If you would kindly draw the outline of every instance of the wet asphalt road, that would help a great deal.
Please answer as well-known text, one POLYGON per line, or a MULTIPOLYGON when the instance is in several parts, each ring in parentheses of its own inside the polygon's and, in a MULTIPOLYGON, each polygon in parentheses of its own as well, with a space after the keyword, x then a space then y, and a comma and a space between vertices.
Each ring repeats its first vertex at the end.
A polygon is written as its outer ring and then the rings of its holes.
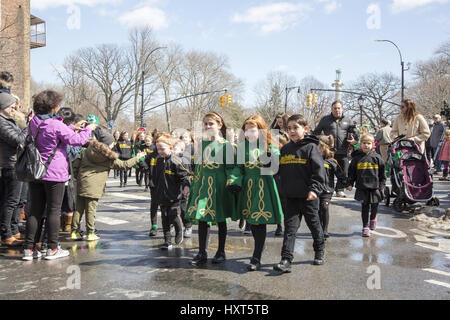
MULTIPOLYGON (((262 258, 263 268, 259 271, 251 273, 246 271, 246 266, 252 254, 253 242, 251 235, 243 235, 235 221, 229 224, 226 252, 228 260, 222 265, 213 265, 209 262, 206 267, 196 268, 188 263, 198 251, 197 230, 195 225, 192 238, 168 251, 161 251, 159 247, 163 242, 161 230, 157 237, 149 238, 149 195, 133 182, 134 177, 129 179, 129 187, 118 188, 118 180, 110 179, 107 185, 107 191, 98 208, 96 226, 102 239, 94 242, 68 240, 69 234, 60 234, 62 247, 71 251, 69 257, 53 261, 37 260, 26 262, 21 260, 22 251, 0 247, 0 299, 95 299, 286 299, 424 299, 441 300, 450 298, 450 232, 432 231, 415 222, 409 221, 410 215, 397 213, 381 204, 378 220, 378 229, 368 238, 361 238, 360 205, 350 197, 345 199, 333 199, 330 211, 330 237, 326 244, 326 263, 322 266, 313 266, 312 238, 304 222, 298 232, 292 274, 280 274, 271 268, 280 261, 282 237, 274 237, 275 226, 269 226, 266 247, 262 258)), ((450 182, 436 182, 436 194, 441 200, 441 208, 449 207, 450 182)), ((217 227, 212 227, 208 257, 213 257, 217 247, 217 227)))

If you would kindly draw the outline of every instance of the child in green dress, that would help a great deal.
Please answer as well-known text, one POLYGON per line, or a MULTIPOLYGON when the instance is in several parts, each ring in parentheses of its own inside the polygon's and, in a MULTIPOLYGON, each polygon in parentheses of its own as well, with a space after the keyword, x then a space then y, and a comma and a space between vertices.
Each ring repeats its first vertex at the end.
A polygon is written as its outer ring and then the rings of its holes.
MULTIPOLYGON (((191 263, 196 266, 204 265, 207 261, 207 244, 210 226, 212 224, 217 224, 218 228, 219 240, 218 249, 211 263, 219 264, 224 262, 226 258, 225 253, 225 244, 227 233, 227 219, 238 220, 239 216, 236 209, 236 199, 233 193, 226 189, 226 185, 235 181, 237 177, 235 176, 233 171, 237 169, 234 164, 234 148, 228 141, 223 138, 226 134, 226 126, 222 117, 214 112, 208 112, 203 119, 203 127, 206 132, 208 137, 206 140, 202 140, 200 145, 201 159, 196 159, 195 164, 194 175, 185 215, 186 218, 198 223, 199 247, 199 252, 194 258, 191 263)), ((236 187, 239 191, 239 186, 236 187)))
MULTIPOLYGON (((252 115, 244 121, 242 128, 244 132, 245 138, 237 147, 237 160, 241 175, 243 191, 238 196, 238 210, 250 227, 254 240, 255 245, 253 255, 247 268, 248 271, 255 271, 260 269, 261 265, 261 258, 266 238, 267 228, 267 224, 280 224, 283 219, 283 215, 280 198, 278 192, 276 183, 273 176, 273 171, 268 169, 268 165, 273 161, 277 168, 280 151, 272 141, 271 135, 263 118, 258 115, 252 115)), ((232 188, 236 182, 230 184, 227 188, 232 188)))

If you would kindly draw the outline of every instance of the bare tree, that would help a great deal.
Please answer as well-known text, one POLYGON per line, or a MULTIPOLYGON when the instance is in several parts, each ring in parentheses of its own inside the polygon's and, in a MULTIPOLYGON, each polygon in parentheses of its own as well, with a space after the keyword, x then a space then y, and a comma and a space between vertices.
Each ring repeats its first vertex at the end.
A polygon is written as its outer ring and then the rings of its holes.
POLYGON ((79 72, 90 82, 95 85, 100 94, 97 107, 98 111, 103 119, 108 122, 117 118, 120 112, 127 108, 129 103, 133 99, 133 94, 136 84, 135 79, 136 69, 133 63, 132 58, 127 50, 116 45, 104 45, 106 44, 95 47, 81 49, 77 52, 79 72))
MULTIPOLYGON (((284 72, 278 71, 267 73, 266 79, 261 81, 255 86, 254 91, 256 98, 256 112, 264 118, 266 122, 271 123, 275 117, 279 112, 284 112, 286 100, 286 89, 295 86, 297 81, 295 77, 291 76, 284 72)), ((293 95, 289 93, 287 101, 288 107, 292 105, 293 95)), ((292 108, 288 108, 288 110, 292 110, 292 108)))
POLYGON ((156 70, 159 83, 159 87, 162 89, 162 93, 165 104, 164 106, 167 128, 169 132, 172 130, 172 111, 172 106, 167 102, 171 100, 171 95, 174 85, 174 81, 179 71, 178 69, 182 60, 183 51, 179 45, 171 43, 168 47, 164 54, 161 58, 156 65, 156 70))
MULTIPOLYGON (((232 99, 239 100, 242 90, 242 81, 233 76, 229 71, 228 59, 224 56, 219 56, 213 53, 197 51, 190 51, 184 56, 176 77, 176 82, 180 96, 187 96, 205 92, 209 92, 224 89, 228 89, 228 93, 232 95, 232 99)), ((219 96, 224 93, 207 94, 199 95, 187 98, 182 102, 185 106, 186 113, 189 119, 191 128, 195 121, 199 121, 204 114, 209 111, 219 111, 219 96)))
POLYGON ((156 62, 159 56, 156 54, 158 50, 162 48, 156 41, 153 36, 152 29, 148 27, 137 29, 133 29, 129 34, 131 56, 135 71, 134 79, 135 85, 133 93, 134 105, 134 111, 135 127, 137 127, 136 118, 137 115, 141 116, 141 109, 151 101, 160 88, 160 84, 158 80, 158 74, 156 66, 156 62), (144 97, 139 98, 142 93, 142 82, 144 82, 144 97), (143 98, 143 106, 138 107, 142 102, 143 98))
POLYGON ((333 94, 328 92, 320 91, 313 92, 317 95, 317 103, 312 106, 306 106, 306 95, 311 93, 311 89, 324 89, 326 88, 325 84, 324 84, 312 76, 309 76, 302 79, 299 85, 299 89, 294 96, 295 97, 294 112, 299 113, 305 116, 308 121, 308 123, 311 128, 315 127, 323 116, 329 113, 331 109, 331 105, 333 101, 333 94))
MULTIPOLYGON (((372 97, 365 97, 365 105, 362 109, 362 113, 363 121, 369 123, 372 127, 379 126, 382 118, 393 119, 399 112, 398 106, 382 101, 383 100, 391 101, 397 103, 401 102, 400 101, 401 80, 391 73, 384 73, 380 74, 376 73, 368 73, 361 76, 354 82, 349 85, 354 91, 365 94, 372 97)), ((359 120, 360 110, 361 112, 358 102, 358 95, 343 94, 344 109, 349 111, 351 117, 354 117, 359 120)))
POLYGON ((408 91, 408 95, 413 98, 417 105, 420 112, 427 116, 431 117, 433 114, 438 113, 443 106, 444 101, 450 102, 450 41, 447 41, 439 47, 434 56, 428 60, 423 62, 417 62, 413 70, 413 73, 415 81, 410 87, 408 91))

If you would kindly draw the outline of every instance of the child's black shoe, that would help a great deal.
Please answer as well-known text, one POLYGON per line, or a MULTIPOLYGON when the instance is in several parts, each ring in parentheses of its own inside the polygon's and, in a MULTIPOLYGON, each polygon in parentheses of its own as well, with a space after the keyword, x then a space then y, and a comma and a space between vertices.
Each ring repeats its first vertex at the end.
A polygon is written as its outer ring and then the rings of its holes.
POLYGON ((282 259, 278 264, 273 267, 273 268, 275 271, 279 271, 285 273, 290 273, 291 271, 291 263, 290 261, 286 259, 282 259))

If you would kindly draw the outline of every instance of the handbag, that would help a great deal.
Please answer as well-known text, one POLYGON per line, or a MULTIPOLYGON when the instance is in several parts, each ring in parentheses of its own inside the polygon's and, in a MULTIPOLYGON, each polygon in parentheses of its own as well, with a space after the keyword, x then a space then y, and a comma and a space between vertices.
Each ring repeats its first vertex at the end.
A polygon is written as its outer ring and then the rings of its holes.
POLYGON ((39 132, 40 127, 39 125, 34 136, 31 133, 30 127, 28 127, 28 132, 27 136, 23 145, 19 145, 17 151, 17 161, 15 164, 15 176, 18 181, 29 182, 33 182, 41 179, 46 176, 48 167, 53 159, 58 148, 61 142, 58 142, 51 155, 45 163, 43 161, 40 153, 35 144, 35 140, 39 132))

